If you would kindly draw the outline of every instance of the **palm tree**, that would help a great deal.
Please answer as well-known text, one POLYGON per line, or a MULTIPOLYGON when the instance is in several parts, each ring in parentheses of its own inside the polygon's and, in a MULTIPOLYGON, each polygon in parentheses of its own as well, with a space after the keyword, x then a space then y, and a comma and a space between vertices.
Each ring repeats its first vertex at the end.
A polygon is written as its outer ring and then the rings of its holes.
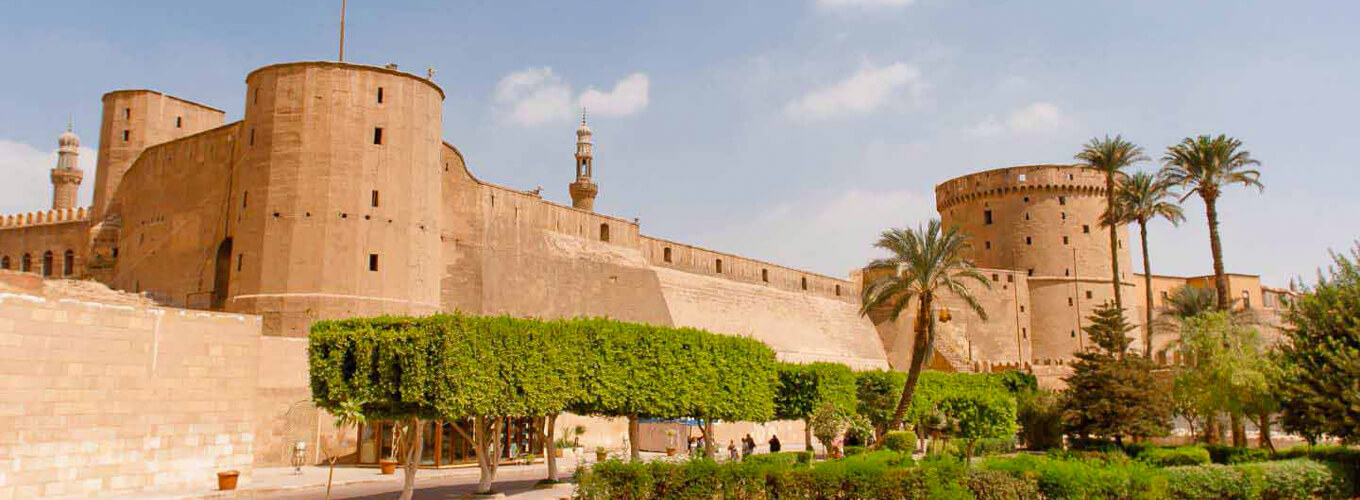
MULTIPOLYGON (((1108 135, 1103 138, 1092 138, 1075 157, 1083 166, 1102 172, 1106 178, 1106 213, 1102 217, 1102 223, 1112 222, 1113 218, 1109 216, 1115 206, 1116 179, 1122 169, 1135 163, 1148 160, 1141 147, 1123 139, 1118 135, 1111 139, 1108 135)), ((1122 312, 1123 310, 1118 250, 1117 224, 1108 223, 1115 306, 1122 312)))
POLYGON ((1175 196, 1169 189, 1173 186, 1160 176, 1145 172, 1136 172, 1127 178, 1116 191, 1114 206, 1114 221, 1104 221, 1112 225, 1135 222, 1139 225, 1145 278, 1145 302, 1146 320, 1144 330, 1145 357, 1152 359, 1153 295, 1147 233, 1147 223, 1151 220, 1162 217, 1176 226, 1185 219, 1181 207, 1175 202, 1170 200, 1175 196))
POLYGON ((1201 135, 1195 138, 1185 138, 1178 144, 1168 147, 1162 159, 1164 165, 1162 172, 1168 181, 1188 190, 1181 196, 1181 202, 1196 192, 1204 202, 1209 230, 1218 309, 1229 310, 1229 296, 1223 262, 1216 203, 1224 187, 1234 184, 1257 187, 1260 191, 1265 187, 1259 182, 1260 172, 1246 167, 1260 164, 1243 148, 1240 140, 1221 134, 1216 137, 1201 135))
MULTIPOLYGON (((886 308, 894 322, 914 301, 918 302, 912 358, 907 380, 888 429, 895 429, 900 426, 911 401, 922 367, 933 350, 935 339, 935 320, 932 307, 939 293, 947 290, 960 298, 983 319, 987 319, 986 312, 978 300, 964 284, 965 280, 973 280, 990 290, 990 283, 966 256, 971 250, 968 238, 955 227, 943 229, 940 220, 932 219, 927 226, 914 229, 891 229, 883 231, 875 246, 891 253, 891 257, 873 260, 865 269, 866 276, 879 276, 864 289, 860 314, 868 315, 871 309, 886 308)), ((885 433, 876 440, 881 446, 885 433)))

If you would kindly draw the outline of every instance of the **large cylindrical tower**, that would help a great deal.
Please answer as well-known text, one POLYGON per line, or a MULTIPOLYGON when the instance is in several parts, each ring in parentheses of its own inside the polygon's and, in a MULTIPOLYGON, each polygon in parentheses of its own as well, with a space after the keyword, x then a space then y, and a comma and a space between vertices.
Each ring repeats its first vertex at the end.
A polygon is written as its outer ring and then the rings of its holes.
POLYGON ((238 140, 239 163, 233 170, 229 239, 220 243, 219 255, 230 259, 226 309, 263 314, 266 334, 303 336, 313 320, 379 314, 426 314, 439 309, 439 250, 440 140, 443 92, 431 81, 391 69, 334 62, 302 62, 267 66, 248 74, 245 113, 238 140))
MULTIPOLYGON (((1066 165, 1035 165, 995 169, 949 180, 936 187, 937 208, 946 226, 956 225, 972 238, 973 258, 979 267, 1015 270, 1028 280, 1034 361, 1070 358, 1089 343, 1081 328, 1094 308, 1113 298, 1108 228, 1101 227, 1099 221, 1105 207, 1105 180, 1101 173, 1083 167, 1066 165)), ((1141 309, 1138 297, 1132 297, 1129 245, 1127 227, 1118 228, 1118 251, 1126 317, 1133 319, 1141 309)))

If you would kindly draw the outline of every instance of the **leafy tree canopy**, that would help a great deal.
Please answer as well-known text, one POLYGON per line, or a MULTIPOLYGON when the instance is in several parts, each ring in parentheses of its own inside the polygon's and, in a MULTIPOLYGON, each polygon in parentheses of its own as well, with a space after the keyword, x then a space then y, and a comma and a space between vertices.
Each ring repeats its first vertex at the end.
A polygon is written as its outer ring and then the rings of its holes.
POLYGON ((1290 304, 1286 318, 1290 326, 1285 329, 1289 341, 1281 348, 1280 361, 1285 375, 1280 378, 1283 403, 1283 425, 1288 430, 1314 436, 1322 432, 1351 443, 1360 442, 1360 243, 1348 255, 1333 253, 1334 265, 1324 273, 1319 271, 1318 282, 1290 304))
POLYGON ((779 419, 808 419, 821 405, 830 404, 845 414, 853 414, 856 409, 856 375, 849 367, 838 363, 819 362, 808 364, 780 363, 778 369, 779 389, 775 396, 775 416, 779 419))

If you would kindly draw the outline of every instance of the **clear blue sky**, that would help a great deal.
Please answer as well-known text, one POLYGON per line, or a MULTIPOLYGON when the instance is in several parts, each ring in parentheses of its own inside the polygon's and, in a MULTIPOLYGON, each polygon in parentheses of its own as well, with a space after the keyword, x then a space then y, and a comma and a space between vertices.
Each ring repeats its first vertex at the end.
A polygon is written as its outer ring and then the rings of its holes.
MULTIPOLYGON (((1278 287, 1327 263, 1327 249, 1348 249, 1360 235, 1357 161, 1344 152, 1360 138, 1359 2, 854 0, 633 2, 484 2, 350 0, 346 60, 374 64, 395 63, 418 75, 431 66, 446 93, 444 136, 464 152, 475 175, 524 190, 544 185, 547 198, 566 203, 577 109, 584 102, 594 108, 600 212, 641 218, 644 232, 837 275, 866 262, 875 233, 886 226, 918 225, 933 216, 933 185, 957 175, 1014 164, 1066 162, 1090 136, 1119 133, 1146 147, 1154 157, 1182 136, 1209 132, 1234 134, 1261 160, 1265 193, 1234 189, 1221 203, 1228 270, 1259 274, 1278 287)), ((227 110, 229 121, 241 118, 246 72, 273 62, 335 59, 339 0, 255 2, 107 1, 9 2, 0 10, 0 176, 0 212, 38 209, 50 202, 47 172, 57 137, 71 115, 86 147, 96 147, 100 95, 115 88, 153 88, 227 110)), ((1177 230, 1159 222, 1151 231, 1154 272, 1205 275, 1211 268, 1201 203, 1187 201, 1188 222, 1177 230)), ((93 153, 87 153, 86 197, 93 180, 93 153)))

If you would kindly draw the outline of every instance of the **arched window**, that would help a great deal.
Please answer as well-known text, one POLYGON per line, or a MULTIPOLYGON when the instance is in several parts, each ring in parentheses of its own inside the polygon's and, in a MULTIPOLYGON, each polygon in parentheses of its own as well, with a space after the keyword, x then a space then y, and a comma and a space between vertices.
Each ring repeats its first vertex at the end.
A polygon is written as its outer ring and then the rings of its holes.
POLYGON ((716 259, 715 264, 716 273, 720 274, 723 273, 723 261, 720 259, 716 259))
POLYGON ((608 223, 602 223, 600 226, 600 240, 604 242, 610 242, 610 229, 608 223))
POLYGON ((41 270, 42 277, 50 277, 53 272, 54 257, 52 251, 47 251, 42 255, 41 270))
POLYGON ((11 267, 11 262, 9 256, 0 257, 0 269, 9 270, 11 267))
POLYGON ((74 262, 75 256, 72 250, 68 249, 64 254, 63 269, 63 276, 71 276, 74 272, 74 262))
POLYGON ((32 268, 32 259, 30 254, 26 253, 22 256, 21 267, 20 271, 27 272, 31 272, 32 268))

